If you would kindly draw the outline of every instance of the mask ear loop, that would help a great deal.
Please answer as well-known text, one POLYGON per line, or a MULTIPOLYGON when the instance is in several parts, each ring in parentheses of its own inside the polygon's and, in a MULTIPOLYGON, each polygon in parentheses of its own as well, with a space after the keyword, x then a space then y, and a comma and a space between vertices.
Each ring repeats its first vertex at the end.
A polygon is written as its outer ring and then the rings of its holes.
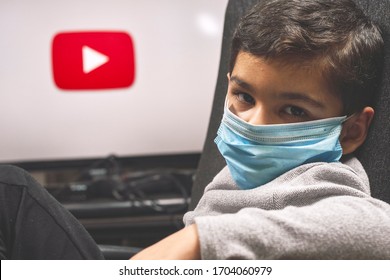
POLYGON ((240 118, 230 109, 229 98, 227 93, 225 98, 224 105, 224 109, 228 111, 231 114, 238 118, 240 118))
POLYGON ((349 116, 345 116, 347 117, 342 121, 342 125, 343 124, 355 116, 357 113, 353 113, 353 114, 349 116))
POLYGON ((224 109, 229 111, 230 113, 234 113, 230 110, 229 106, 229 102, 228 93, 225 98, 224 105, 224 109))
POLYGON ((224 103, 224 107, 230 110, 228 106, 229 106, 229 100, 228 95, 227 93, 225 99, 224 103))

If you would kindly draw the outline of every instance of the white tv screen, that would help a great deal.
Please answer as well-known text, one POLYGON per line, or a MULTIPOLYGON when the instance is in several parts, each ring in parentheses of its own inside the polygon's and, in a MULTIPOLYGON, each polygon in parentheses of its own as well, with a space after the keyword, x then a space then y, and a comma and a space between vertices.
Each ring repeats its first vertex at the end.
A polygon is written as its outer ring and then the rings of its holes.
POLYGON ((201 151, 206 133, 218 71, 224 14, 228 0, 68 0, 64 1, 42 0, 1 0, 0 5, 0 104, 0 129, 1 133, 0 162, 50 161, 97 158, 113 155, 124 157, 192 153, 201 151))

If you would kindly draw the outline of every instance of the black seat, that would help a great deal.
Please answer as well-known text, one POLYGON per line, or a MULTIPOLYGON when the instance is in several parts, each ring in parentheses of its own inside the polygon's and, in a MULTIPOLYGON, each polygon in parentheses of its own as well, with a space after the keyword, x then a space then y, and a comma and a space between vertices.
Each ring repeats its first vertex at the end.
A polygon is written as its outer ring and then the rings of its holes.
MULTIPOLYGON (((390 22, 389 18, 390 8, 390 0, 379 0, 375 1, 365 0, 356 0, 356 2, 368 16, 372 18, 382 29, 385 42, 385 63, 380 90, 375 97, 375 109, 376 113, 366 143, 357 151, 356 155, 360 160, 364 166, 370 179, 372 195, 377 198, 390 203, 390 86, 390 22)), ((224 160, 220 154, 214 142, 223 112, 223 104, 227 90, 227 79, 230 43, 235 27, 238 21, 258 0, 230 0, 226 10, 219 70, 210 120, 203 151, 197 171, 192 191, 192 198, 190 209, 194 209, 203 193, 205 187, 222 168, 225 164, 224 160)))

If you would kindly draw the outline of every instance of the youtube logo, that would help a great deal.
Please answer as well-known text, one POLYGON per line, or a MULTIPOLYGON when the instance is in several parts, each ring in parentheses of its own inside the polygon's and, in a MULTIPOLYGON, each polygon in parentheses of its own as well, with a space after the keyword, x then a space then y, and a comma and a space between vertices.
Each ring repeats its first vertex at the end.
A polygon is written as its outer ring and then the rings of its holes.
POLYGON ((66 90, 87 90, 102 89, 123 88, 131 86, 135 78, 135 63, 133 42, 129 34, 122 32, 63 32, 55 35, 52 42, 52 66, 54 82, 58 88, 66 90))

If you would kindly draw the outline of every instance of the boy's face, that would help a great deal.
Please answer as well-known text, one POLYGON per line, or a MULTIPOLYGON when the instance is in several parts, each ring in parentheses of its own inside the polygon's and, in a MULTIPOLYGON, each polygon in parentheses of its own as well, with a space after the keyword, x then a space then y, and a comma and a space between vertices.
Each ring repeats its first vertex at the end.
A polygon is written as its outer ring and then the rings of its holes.
POLYGON ((229 80, 228 93, 229 107, 232 112, 245 121, 254 125, 277 124, 308 121, 339 116, 343 115, 343 107, 341 99, 330 91, 317 69, 314 69, 316 65, 309 65, 306 67, 290 66, 269 60, 267 61, 261 58, 245 52, 239 52, 232 72, 228 76, 229 80))

